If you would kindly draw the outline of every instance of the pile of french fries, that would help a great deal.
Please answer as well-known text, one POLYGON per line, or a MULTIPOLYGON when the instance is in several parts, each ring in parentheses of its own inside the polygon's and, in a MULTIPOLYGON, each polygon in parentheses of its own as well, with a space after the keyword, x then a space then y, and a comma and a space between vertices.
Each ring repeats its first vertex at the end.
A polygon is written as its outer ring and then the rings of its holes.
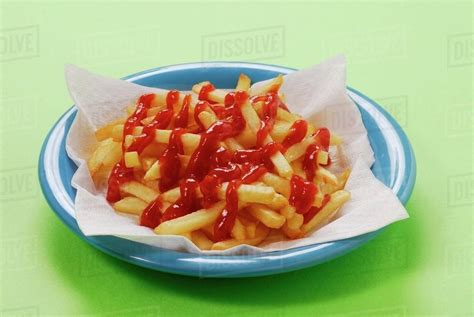
MULTIPOLYGON (((226 198, 229 193, 230 182, 222 182, 216 189, 217 200, 211 205, 201 207, 173 219, 162 221, 152 230, 159 235, 181 235, 186 237, 202 250, 223 250, 242 244, 257 246, 265 242, 288 239, 298 239, 317 229, 329 221, 350 197, 350 193, 343 189, 351 171, 347 170, 337 174, 330 171, 331 158, 327 149, 319 148, 313 163, 314 179, 309 179, 304 163, 309 147, 316 142, 315 136, 320 128, 306 121, 307 127, 304 138, 284 149, 280 148, 269 157, 271 166, 255 182, 242 184, 237 188, 238 210, 227 238, 215 240, 216 223, 226 211, 226 198), (297 210, 293 191, 298 190, 292 184, 295 177, 315 187, 315 193, 309 200, 311 209, 302 213, 297 210)), ((160 192, 160 181, 164 171, 160 167, 160 159, 169 145, 178 113, 182 112, 183 103, 187 102, 188 118, 184 133, 179 134, 183 152, 179 154, 179 166, 180 184, 184 181, 186 168, 192 156, 202 141, 203 133, 221 120, 214 109, 225 108, 226 97, 231 91, 211 88, 205 95, 205 101, 212 105, 195 115, 194 111, 203 98, 202 90, 210 87, 209 81, 194 85, 191 92, 176 94, 176 102, 171 106, 175 117, 167 127, 153 130, 153 141, 141 151, 128 151, 144 131, 144 127, 152 122, 158 113, 169 106, 167 102, 170 92, 156 93, 143 119, 128 134, 124 130, 125 124, 135 112, 138 102, 126 107, 127 115, 100 128, 95 133, 98 145, 88 161, 88 168, 96 186, 106 186, 113 169, 121 161, 132 174, 131 179, 120 184, 120 198, 110 203, 117 212, 138 215, 138 220, 150 204, 159 204, 161 214, 180 199, 182 191, 179 185, 160 192)), ((279 92, 284 77, 279 76, 258 88, 251 88, 251 80, 241 73, 234 92, 246 92, 248 99, 239 107, 246 127, 237 135, 219 141, 220 147, 232 153, 239 151, 259 148, 256 137, 264 124, 265 108, 264 97, 272 93, 284 102, 284 95, 279 92)), ((284 144, 296 121, 304 120, 283 106, 277 109, 276 116, 271 128, 260 147, 272 142, 284 144)), ((329 141, 330 146, 338 146, 343 141, 332 132, 329 141)), ((195 199, 202 199, 203 195, 198 185, 194 192, 195 199)), ((213 153, 209 153, 210 160, 213 153)))

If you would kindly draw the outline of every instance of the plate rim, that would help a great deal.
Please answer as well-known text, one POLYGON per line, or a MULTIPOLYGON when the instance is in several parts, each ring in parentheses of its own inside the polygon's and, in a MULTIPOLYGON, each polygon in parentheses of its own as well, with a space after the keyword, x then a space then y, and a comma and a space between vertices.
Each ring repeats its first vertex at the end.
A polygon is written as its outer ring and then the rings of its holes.
MULTIPOLYGON (((157 263, 146 259, 122 254, 101 244, 100 240, 105 237, 87 237, 82 234, 74 217, 72 217, 56 199, 45 176, 44 157, 47 145, 52 133, 67 115, 66 121, 78 111, 73 105, 60 117, 48 132, 41 149, 38 167, 38 174, 42 191, 50 207, 66 226, 82 239, 104 252, 117 258, 133 264, 152 269, 177 274, 204 277, 236 277, 266 275, 286 272, 322 263, 347 253, 366 243, 383 231, 385 227, 373 232, 342 240, 331 242, 300 247, 287 250, 269 252, 245 256, 239 255, 232 256, 228 255, 201 255, 174 251, 146 245, 147 247, 155 249, 162 253, 179 254, 179 258, 188 262, 177 268, 161 262, 157 263), (229 271, 226 267, 232 265, 225 263, 217 272, 209 272, 201 267, 204 263, 189 261, 189 258, 201 259, 209 257, 214 264, 217 258, 230 261, 245 257, 245 261, 239 265, 248 265, 245 269, 235 272, 229 271), (301 260, 279 267, 261 269, 262 261, 273 261, 280 256, 301 260), (321 254, 322 248, 327 253, 321 254), (332 250, 327 249, 332 246, 332 250)), ((359 91, 350 87, 346 87, 349 91, 364 99, 381 113, 395 129, 403 148, 403 152, 408 159, 402 186, 403 191, 396 193, 403 204, 407 202, 413 190, 416 178, 416 163, 412 147, 405 133, 396 120, 376 102, 359 91)), ((240 62, 204 62, 202 63, 187 63, 158 67, 128 75, 122 78, 131 82, 163 72, 169 72, 194 68, 208 67, 213 68, 226 67, 230 68, 241 67, 260 69, 289 73, 297 69, 268 64, 240 62)), ((140 243, 115 237, 108 238, 123 240, 136 244, 140 243)), ((65 133, 63 139, 67 137, 67 130, 65 133)), ((177 260, 175 256, 170 258, 177 260)), ((159 258, 164 259, 165 255, 159 258)))

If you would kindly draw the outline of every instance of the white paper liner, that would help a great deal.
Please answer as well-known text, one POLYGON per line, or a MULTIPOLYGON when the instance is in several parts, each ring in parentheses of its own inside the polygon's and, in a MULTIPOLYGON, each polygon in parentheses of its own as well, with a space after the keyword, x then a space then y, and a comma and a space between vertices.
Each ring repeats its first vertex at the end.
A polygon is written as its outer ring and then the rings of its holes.
MULTIPOLYGON (((145 93, 158 92, 163 90, 138 85, 125 81, 103 77, 71 65, 65 67, 66 80, 72 98, 78 109, 78 113, 68 135, 66 147, 68 154, 79 167, 72 179, 72 184, 77 190, 75 205, 76 219, 83 233, 88 236, 101 235, 112 235, 158 247, 186 252, 212 254, 252 254, 286 249, 349 238, 374 231, 394 222, 408 217, 406 210, 392 191, 375 178, 370 169, 374 161, 374 157, 360 113, 353 101, 347 96, 345 61, 344 57, 338 56, 313 67, 286 75, 281 90, 291 111, 300 114, 317 126, 325 126, 343 138, 344 142, 335 155, 336 159, 335 169, 349 166, 353 169, 345 188, 351 193, 351 199, 340 210, 334 220, 302 239, 267 242, 258 247, 243 245, 224 251, 202 251, 189 240, 181 236, 157 236, 151 229, 137 225, 137 218, 115 212, 105 199, 105 188, 96 189, 88 171, 86 162, 96 145, 94 130, 113 120, 124 116, 124 108, 145 93)), ((263 83, 253 84, 251 90, 263 83)))

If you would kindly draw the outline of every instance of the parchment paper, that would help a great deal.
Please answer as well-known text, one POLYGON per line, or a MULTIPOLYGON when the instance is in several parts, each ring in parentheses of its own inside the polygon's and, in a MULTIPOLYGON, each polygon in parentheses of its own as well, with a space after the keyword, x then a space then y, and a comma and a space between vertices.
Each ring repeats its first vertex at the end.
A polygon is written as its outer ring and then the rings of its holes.
MULTIPOLYGON (((285 95, 286 103, 292 112, 299 113, 317 126, 325 126, 343 138, 344 142, 337 150, 331 150, 335 158, 333 169, 340 170, 348 165, 353 170, 345 188, 351 193, 351 200, 344 205, 333 220, 303 239, 269 242, 259 247, 243 245, 224 251, 201 251, 189 240, 180 236, 161 236, 154 234, 152 230, 137 224, 137 218, 115 212, 105 199, 105 188, 96 188, 89 174, 86 162, 96 145, 94 131, 99 127, 113 120, 124 116, 124 109, 142 94, 161 91, 159 89, 141 86, 121 80, 103 77, 71 65, 65 67, 66 82, 71 96, 78 109, 78 113, 69 133, 66 146, 68 154, 79 167, 73 177, 72 184, 77 190, 75 205, 76 220, 85 235, 112 235, 155 246, 180 251, 211 254, 244 254, 282 250, 303 246, 349 238, 374 231, 394 222, 408 217, 406 210, 392 191, 375 178, 370 169, 374 161, 373 153, 359 111, 346 92, 346 69, 344 57, 338 56, 313 67, 286 75, 281 90, 285 95)), ((251 91, 263 83, 253 84, 251 91)))

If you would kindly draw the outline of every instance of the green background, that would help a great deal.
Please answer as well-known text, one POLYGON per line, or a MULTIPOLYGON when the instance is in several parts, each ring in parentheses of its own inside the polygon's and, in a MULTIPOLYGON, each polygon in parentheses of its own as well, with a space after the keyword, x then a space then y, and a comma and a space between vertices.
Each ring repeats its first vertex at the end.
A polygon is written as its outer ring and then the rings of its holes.
POLYGON ((0 316, 73 315, 102 316, 106 315, 213 316, 317 316, 473 316, 473 308, 473 81, 474 39, 472 2, 407 1, 387 2, 252 3, 248 2, 143 3, 98 1, 92 4, 49 2, 30 3, 2 2, 0 25, 1 86, 0 109, 1 299, 0 316), (36 174, 38 155, 44 137, 57 119, 72 103, 64 84, 63 69, 64 63, 73 63, 104 75, 118 77, 157 66, 205 60, 249 60, 298 68, 309 66, 337 53, 345 53, 348 61, 348 83, 383 104, 404 127, 414 148, 418 165, 417 184, 407 207, 411 219, 392 225, 374 240, 348 255, 315 267, 271 277, 231 280, 213 280, 181 277, 142 269, 107 256, 82 241, 66 228, 49 208, 40 191, 36 174))

